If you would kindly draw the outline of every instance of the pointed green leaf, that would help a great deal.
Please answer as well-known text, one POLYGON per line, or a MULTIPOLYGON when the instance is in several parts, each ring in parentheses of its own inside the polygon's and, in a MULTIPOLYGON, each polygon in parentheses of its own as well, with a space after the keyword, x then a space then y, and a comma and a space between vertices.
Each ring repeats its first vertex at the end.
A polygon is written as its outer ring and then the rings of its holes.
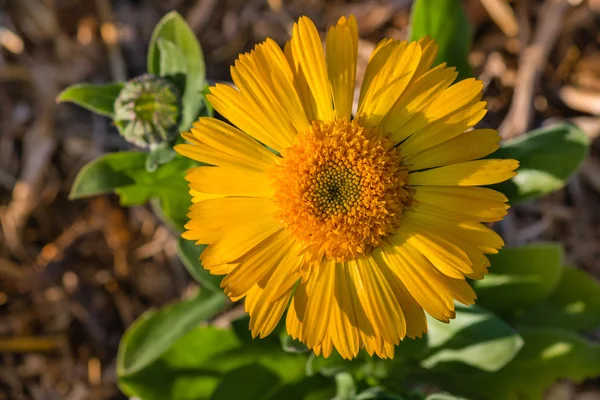
POLYGON ((600 283, 592 276, 584 271, 571 267, 565 267, 560 280, 554 290, 544 303, 526 310, 523 314, 519 315, 517 319, 518 324, 529 326, 540 326, 562 328, 570 330, 590 330, 600 327, 600 283))
POLYGON ((70 193, 70 199, 77 199, 115 191, 120 197, 120 203, 124 206, 141 205, 153 199, 158 199, 160 204, 160 210, 178 230, 184 230, 183 226, 187 220, 187 210, 191 204, 191 200, 185 175, 186 170, 195 165, 193 161, 178 155, 169 163, 158 166, 155 171, 150 172, 146 170, 147 154, 139 152, 121 152, 108 154, 102 156, 84 166, 77 176, 70 193))
POLYGON ((162 76, 172 75, 175 70, 177 74, 185 74, 185 87, 182 98, 183 106, 183 112, 180 130, 188 130, 198 116, 203 103, 201 94, 205 84, 205 66, 201 47, 193 32, 182 17, 178 13, 173 11, 164 16, 155 27, 149 47, 148 58, 148 72, 155 75, 162 76), (178 61, 169 59, 174 56, 178 61), (184 64, 178 66, 179 62, 184 64))
POLYGON ((176 341, 202 322, 210 318, 223 309, 227 298, 222 294, 213 294, 205 295, 201 294, 192 299, 162 308, 158 311, 148 311, 133 324, 126 332, 120 343, 117 361, 117 374, 122 377, 131 375, 141 370, 162 356, 176 341))
POLYGON ((565 123, 532 131, 504 143, 490 158, 513 158, 520 162, 517 176, 506 182, 493 186, 497 190, 505 194, 513 204, 538 198, 564 187, 569 179, 580 167, 588 152, 589 140, 583 131, 571 124, 565 123))
POLYGON ((471 68, 468 62, 468 56, 471 44, 471 25, 465 14, 461 0, 414 0, 412 8, 410 34, 409 38, 412 42, 427 36, 436 40, 439 45, 439 51, 434 66, 444 62, 451 66, 455 66, 459 74, 459 79, 467 78, 472 76, 471 68))
POLYGON ((85 165, 79 172, 70 191, 69 198, 72 200, 111 192, 117 188, 135 184, 135 175, 140 173, 140 170, 145 170, 145 166, 147 154, 140 152, 119 152, 104 155, 85 165))
POLYGON ((160 62, 160 70, 161 76, 171 76, 179 74, 185 75, 188 71, 188 65, 184 56, 180 48, 172 42, 164 38, 161 37, 157 39, 157 45, 159 50, 160 62))
MULTIPOLYGON (((184 400, 237 398, 242 399, 305 399, 311 392, 322 390, 332 384, 323 377, 317 376, 306 379, 304 368, 307 355, 286 353, 280 350, 276 340, 270 341, 271 347, 265 345, 264 340, 257 339, 248 343, 241 341, 232 330, 224 330, 209 326, 195 329, 179 339, 158 359, 135 374, 126 376, 119 376, 119 386, 128 396, 137 396, 145 400, 184 400), (250 376, 260 382, 247 382, 250 376), (251 369, 257 370, 257 374, 251 373, 251 369), (265 390, 260 394, 259 388, 265 390), (249 384, 248 391, 244 389, 249 384)), ((316 400, 329 397, 312 397, 316 400)))
POLYGON ((448 323, 443 323, 428 316, 428 337, 430 352, 420 363, 423 368, 437 372, 441 372, 458 375, 480 371, 497 371, 510 362, 519 351, 523 343, 522 339, 516 331, 500 318, 481 307, 456 305, 456 319, 448 323))
POLYGON ((542 399, 544 391, 553 383, 560 379, 569 379, 579 382, 587 378, 597 377, 600 373, 600 345, 591 343, 575 333, 558 329, 545 329, 527 328, 519 331, 525 342, 522 349, 513 361, 497 372, 483 375, 470 376, 466 384, 450 376, 445 378, 442 385, 455 393, 460 393, 477 399, 504 400, 509 399, 532 400, 542 399))
POLYGON ((352 375, 346 372, 340 372, 335 375, 335 378, 337 390, 336 396, 331 400, 356 400, 356 386, 353 379, 352 375))
POLYGON ((427 396, 425 400, 468 400, 462 397, 458 397, 450 394, 442 393, 437 393, 427 396))
POLYGON ((57 102, 72 102, 93 112, 112 118, 114 118, 114 103, 124 85, 123 83, 112 83, 110 84, 78 84, 70 86, 61 92, 57 97, 57 102))
MULTIPOLYGON (((373 387, 363 391, 356 396, 355 400, 405 400, 405 398, 399 395, 389 392, 382 388, 378 387, 373 387)), ((419 398, 420 399, 424 398, 421 395, 419 398)), ((413 397, 410 398, 413 399, 413 397)))
POLYGON ((564 255, 561 246, 553 243, 538 243, 531 245, 527 245, 515 248, 506 248, 495 254, 488 256, 491 264, 490 273, 483 280, 475 281, 472 284, 478 296, 478 304, 495 312, 507 312, 525 308, 546 299, 554 289, 559 281, 561 275, 564 255))

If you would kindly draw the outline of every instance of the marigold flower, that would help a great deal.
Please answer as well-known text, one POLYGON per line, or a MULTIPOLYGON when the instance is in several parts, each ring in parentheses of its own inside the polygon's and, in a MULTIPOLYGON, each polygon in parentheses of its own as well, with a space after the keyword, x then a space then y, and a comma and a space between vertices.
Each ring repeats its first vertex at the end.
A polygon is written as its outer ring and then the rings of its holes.
POLYGON ((355 18, 342 18, 327 33, 325 53, 315 25, 304 16, 294 25, 292 37, 283 50, 270 38, 239 58, 230 71, 237 89, 220 83, 211 88, 208 98, 215 109, 235 126, 210 118, 201 118, 184 137, 191 143, 176 146, 178 153, 207 164, 187 172, 193 199, 185 238, 209 245, 200 258, 211 274, 226 274, 221 286, 233 301, 244 298, 253 337, 269 335, 287 309, 286 324, 288 333, 327 358, 334 348, 345 358, 354 358, 361 348, 382 358, 393 357, 394 347, 404 338, 420 337, 427 329, 424 311, 441 322, 454 318, 454 300, 471 305, 477 297, 465 279, 482 279, 490 263, 484 254, 496 253, 504 244, 502 238, 481 223, 501 220, 508 210, 504 194, 475 186, 499 183, 515 175, 517 160, 479 159, 497 150, 500 138, 494 129, 471 129, 486 113, 481 81, 468 79, 455 83, 456 70, 443 64, 431 69, 439 46, 428 37, 413 43, 388 39, 379 43, 370 58, 361 89, 356 116, 352 115, 357 60, 358 34, 355 18))

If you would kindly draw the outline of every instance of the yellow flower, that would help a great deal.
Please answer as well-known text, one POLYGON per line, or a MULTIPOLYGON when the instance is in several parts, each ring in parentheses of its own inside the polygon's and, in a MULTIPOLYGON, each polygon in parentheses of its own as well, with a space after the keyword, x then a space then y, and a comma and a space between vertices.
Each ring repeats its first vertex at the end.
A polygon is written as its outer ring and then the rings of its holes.
POLYGON ((456 69, 442 65, 432 68, 438 45, 428 38, 415 42, 384 40, 373 51, 366 70, 354 118, 352 114, 359 37, 355 18, 342 18, 327 33, 325 53, 315 25, 304 16, 294 25, 292 37, 283 50, 269 38, 238 59, 230 71, 237 89, 220 83, 211 88, 208 98, 215 109, 235 126, 210 118, 201 118, 184 137, 191 143, 177 146, 178 153, 207 164, 187 172, 193 199, 185 238, 209 245, 200 258, 211 274, 226 274, 221 286, 233 301, 244 298, 253 337, 269 335, 287 309, 286 324, 288 333, 327 358, 334 348, 345 358, 354 358, 361 348, 380 357, 393 357, 395 345, 406 337, 420 337, 427 329, 424 311, 445 323, 454 317, 454 300, 471 305, 477 297, 465 279, 482 279, 489 265, 485 254, 497 253, 504 240, 481 223, 502 220, 508 207, 504 194, 475 186, 499 183, 515 175, 516 160, 489 159, 474 161, 498 149, 499 135, 492 129, 471 129, 486 113, 481 81, 468 79, 455 83, 456 69))

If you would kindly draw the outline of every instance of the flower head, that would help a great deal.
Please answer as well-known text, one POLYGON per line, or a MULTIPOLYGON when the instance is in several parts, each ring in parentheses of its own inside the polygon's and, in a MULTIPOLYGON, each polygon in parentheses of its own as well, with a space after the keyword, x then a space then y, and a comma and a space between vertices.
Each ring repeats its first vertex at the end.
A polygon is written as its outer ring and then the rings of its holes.
POLYGON ((361 348, 380 357, 393 357, 395 346, 406 337, 420 337, 427 329, 425 313, 445 322, 454 317, 454 300, 471 305, 476 297, 465 278, 482 279, 489 265, 485 254, 496 253, 504 244, 499 236, 481 223, 502 220, 508 207, 505 196, 490 189, 475 186, 499 183, 515 175, 516 160, 480 159, 498 149, 499 136, 494 129, 470 129, 486 114, 481 82, 471 78, 455 83, 456 71, 442 64, 432 69, 438 46, 428 38, 412 43, 384 39, 374 50, 365 73, 356 114, 352 115, 357 58, 358 34, 355 18, 343 18, 327 33, 325 53, 315 25, 305 16, 294 25, 292 37, 283 50, 269 38, 249 53, 240 56, 230 71, 237 89, 220 83, 210 89, 209 101, 233 126, 212 118, 201 118, 184 136, 190 143, 175 148, 182 154, 209 165, 191 169, 188 174, 193 201, 184 237, 209 245, 200 258, 211 273, 226 275, 221 285, 232 300, 244 298, 253 336, 268 336, 287 309, 286 327, 291 336, 302 341, 317 354, 330 355, 334 347, 345 358, 354 358, 361 348))

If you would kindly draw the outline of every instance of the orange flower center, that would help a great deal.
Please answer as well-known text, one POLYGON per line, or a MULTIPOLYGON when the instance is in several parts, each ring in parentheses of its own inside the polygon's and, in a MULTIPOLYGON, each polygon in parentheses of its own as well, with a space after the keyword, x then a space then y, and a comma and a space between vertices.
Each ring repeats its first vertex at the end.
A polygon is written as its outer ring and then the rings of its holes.
POLYGON ((341 262, 353 259, 362 254, 367 254, 374 248, 381 245, 385 236, 397 229, 403 208, 407 206, 410 200, 405 186, 408 174, 407 169, 401 165, 401 157, 391 141, 382 135, 379 130, 361 127, 356 121, 337 120, 330 122, 314 122, 309 130, 298 135, 294 145, 282 153, 283 158, 272 172, 275 183, 275 202, 279 207, 279 217, 285 227, 306 246, 313 260, 319 261, 325 258, 341 262))

